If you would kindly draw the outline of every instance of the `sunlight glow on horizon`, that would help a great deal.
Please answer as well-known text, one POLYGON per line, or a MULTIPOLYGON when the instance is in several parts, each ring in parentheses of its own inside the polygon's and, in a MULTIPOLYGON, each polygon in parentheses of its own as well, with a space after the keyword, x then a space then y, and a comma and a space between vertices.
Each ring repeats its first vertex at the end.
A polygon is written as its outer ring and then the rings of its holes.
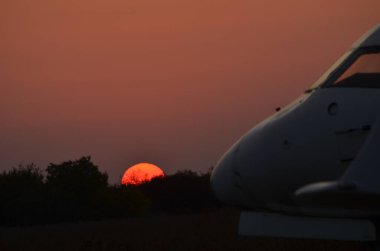
POLYGON ((139 163, 128 168, 125 172, 121 180, 121 184, 126 185, 137 185, 151 181, 153 178, 164 177, 165 175, 161 168, 153 164, 147 163, 139 163))

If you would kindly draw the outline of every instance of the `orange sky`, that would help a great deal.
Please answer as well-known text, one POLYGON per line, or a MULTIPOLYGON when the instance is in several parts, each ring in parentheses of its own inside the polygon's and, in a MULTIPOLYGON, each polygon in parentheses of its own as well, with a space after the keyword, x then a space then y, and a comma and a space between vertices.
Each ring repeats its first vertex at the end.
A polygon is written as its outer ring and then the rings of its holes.
POLYGON ((179 169, 207 170, 234 141, 257 122, 274 112, 274 108, 287 104, 309 86, 364 32, 379 22, 380 1, 374 0, 257 1, 253 0, 80 0, 13 0, 0 2, 0 157, 1 169, 8 169, 20 163, 34 162, 43 167, 48 163, 78 158, 83 155, 92 155, 95 163, 110 174, 110 181, 117 182, 126 167, 139 162, 153 162, 169 173, 179 169))

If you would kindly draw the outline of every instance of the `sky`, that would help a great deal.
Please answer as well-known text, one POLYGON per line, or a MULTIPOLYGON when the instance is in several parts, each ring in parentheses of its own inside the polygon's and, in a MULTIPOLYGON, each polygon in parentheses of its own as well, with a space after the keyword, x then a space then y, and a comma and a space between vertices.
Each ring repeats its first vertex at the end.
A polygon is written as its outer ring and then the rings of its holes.
POLYGON ((108 172, 110 183, 118 183, 126 168, 139 162, 150 162, 160 166, 167 175, 183 169, 206 172, 237 139, 257 123, 297 97, 317 80, 319 76, 365 32, 380 22, 380 0, 316 0, 312 1, 296 0, 271 1, 265 0, 25 0, 0 1, 0 171, 32 162, 44 169, 50 163, 58 163, 90 155, 100 170, 108 172))

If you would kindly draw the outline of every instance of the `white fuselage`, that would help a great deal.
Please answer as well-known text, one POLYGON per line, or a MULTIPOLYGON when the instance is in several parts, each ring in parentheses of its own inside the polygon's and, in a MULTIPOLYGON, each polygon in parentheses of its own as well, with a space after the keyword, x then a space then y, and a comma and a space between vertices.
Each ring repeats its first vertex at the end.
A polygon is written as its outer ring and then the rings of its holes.
POLYGON ((315 182, 337 180, 345 173, 348 166, 355 160, 378 120, 380 109, 380 61, 380 25, 357 42, 353 49, 347 53, 324 75, 316 86, 289 105, 254 127, 229 149, 219 161, 212 174, 211 185, 217 197, 225 203, 251 208, 265 208, 269 209, 291 211, 299 206, 294 203, 294 193, 302 187, 315 182), (372 64, 369 72, 354 72, 358 67, 354 64, 368 64, 372 64))
POLYGON ((219 162, 216 169, 213 173, 212 184, 217 196, 226 203, 258 207, 269 207, 273 204, 291 204, 292 196, 295 190, 309 183, 325 180, 336 180, 343 174, 347 166, 355 157, 365 140, 378 115, 378 109, 374 109, 380 106, 380 89, 338 88, 321 88, 300 97, 294 102, 255 127, 239 140, 224 156, 219 162))

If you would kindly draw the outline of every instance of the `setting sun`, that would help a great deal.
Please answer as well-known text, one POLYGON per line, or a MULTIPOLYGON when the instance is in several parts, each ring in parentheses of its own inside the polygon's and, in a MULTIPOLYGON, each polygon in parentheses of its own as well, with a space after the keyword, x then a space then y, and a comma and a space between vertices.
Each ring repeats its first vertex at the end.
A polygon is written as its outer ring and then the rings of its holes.
POLYGON ((121 180, 121 184, 126 185, 136 185, 148 182, 154 178, 158 177, 162 177, 165 176, 165 175, 161 168, 153 164, 145 163, 140 163, 130 167, 125 171, 121 180))

